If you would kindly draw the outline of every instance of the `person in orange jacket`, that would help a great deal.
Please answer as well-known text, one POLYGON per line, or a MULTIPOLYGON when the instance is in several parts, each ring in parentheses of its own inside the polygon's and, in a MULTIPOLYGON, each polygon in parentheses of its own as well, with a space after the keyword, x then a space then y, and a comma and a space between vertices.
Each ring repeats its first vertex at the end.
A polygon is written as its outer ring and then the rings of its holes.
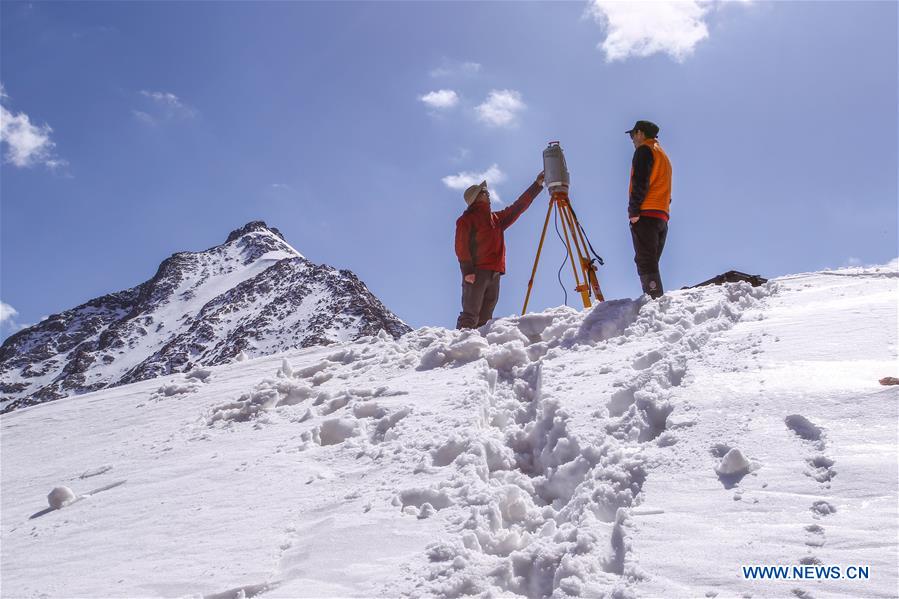
POLYGON ((491 211, 490 198, 486 180, 467 188, 463 195, 468 207, 456 222, 455 249, 462 274, 462 309, 457 320, 457 329, 481 327, 493 317, 493 311, 499 298, 500 276, 505 273, 505 253, 504 230, 513 224, 539 194, 543 188, 544 175, 542 171, 525 192, 510 206, 495 212, 491 211))
POLYGON ((633 155, 629 191, 628 215, 635 254, 635 261, 643 292, 656 299, 663 295, 663 287, 659 267, 659 263, 667 238, 671 199, 672 170, 670 161, 656 139, 660 128, 650 121, 639 120, 628 133, 636 150, 633 155))

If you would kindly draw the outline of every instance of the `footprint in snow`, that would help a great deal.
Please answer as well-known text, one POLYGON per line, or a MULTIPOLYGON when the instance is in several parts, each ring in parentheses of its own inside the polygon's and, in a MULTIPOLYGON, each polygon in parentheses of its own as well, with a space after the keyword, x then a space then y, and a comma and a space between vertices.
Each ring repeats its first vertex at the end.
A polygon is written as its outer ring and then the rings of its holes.
POLYGON ((824 528, 816 524, 812 524, 805 527, 807 534, 805 544, 811 547, 820 547, 824 546, 825 542, 824 528))
POLYGON ((828 502, 823 500, 819 500, 814 502, 810 508, 810 509, 815 517, 819 517, 826 516, 831 514, 836 513, 837 510, 835 506, 828 502))
MULTIPOLYGON (((787 416, 784 420, 787 427, 803 440, 809 442, 818 451, 823 451, 825 447, 824 433, 822 429, 802 415, 794 414, 787 416)), ((833 467, 836 461, 825 455, 819 454, 808 457, 806 461, 809 467, 805 474, 824 486, 829 487, 829 483, 836 476, 837 472, 833 467)))
POLYGON ((812 442, 817 449, 823 450, 825 446, 822 429, 800 414, 787 415, 784 420, 787 427, 797 435, 804 440, 812 442))
POLYGON ((824 455, 818 455, 806 459, 810 469, 806 471, 806 475, 812 478, 818 482, 824 484, 829 488, 829 482, 836 476, 837 472, 833 467, 836 461, 824 455))

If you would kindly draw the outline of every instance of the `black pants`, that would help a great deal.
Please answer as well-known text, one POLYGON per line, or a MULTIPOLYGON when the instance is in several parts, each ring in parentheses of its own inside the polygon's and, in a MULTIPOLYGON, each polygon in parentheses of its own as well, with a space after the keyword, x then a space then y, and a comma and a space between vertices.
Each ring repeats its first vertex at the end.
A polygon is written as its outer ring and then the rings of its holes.
POLYGON ((462 310, 457 320, 457 329, 474 328, 482 326, 493 317, 493 311, 497 303, 499 295, 501 273, 488 270, 477 270, 475 283, 462 282, 462 310))
POLYGON ((668 231, 667 222, 661 219, 643 216, 635 223, 631 223, 630 227, 635 254, 634 259, 641 282, 643 291, 655 299, 663 294, 662 280, 659 271, 659 261, 662 255, 668 231))

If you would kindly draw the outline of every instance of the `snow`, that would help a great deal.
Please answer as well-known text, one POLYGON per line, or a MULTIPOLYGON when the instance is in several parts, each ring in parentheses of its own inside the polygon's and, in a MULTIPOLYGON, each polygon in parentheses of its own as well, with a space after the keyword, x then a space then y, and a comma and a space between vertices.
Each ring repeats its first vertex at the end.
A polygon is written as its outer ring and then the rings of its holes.
POLYGON ((715 470, 721 477, 728 477, 741 476, 747 474, 752 468, 752 463, 744 456, 740 450, 736 448, 731 448, 725 455, 715 470))
MULTIPOLYGON (((117 380, 132 368, 153 354, 168 341, 190 328, 194 318, 206 304, 226 291, 258 275, 282 259, 300 256, 283 250, 269 252, 248 264, 244 264, 242 241, 261 235, 274 236, 267 232, 260 232, 204 252, 192 253, 196 270, 179 282, 179 286, 172 290, 167 301, 146 315, 148 321, 157 325, 136 343, 129 347, 127 353, 108 366, 98 365, 91 374, 93 378, 99 380, 117 380), (162 329, 158 328, 158 323, 164 323, 162 329)), ((283 240, 278 239, 279 244, 287 246, 283 240)))
POLYGON ((54 509, 61 509, 73 502, 76 498, 76 496, 70 488, 65 486, 60 486, 52 489, 47 498, 49 506, 54 509))
POLYGON ((0 418, 2 465, 0 576, 5 597, 152 597, 539 596, 644 597, 893 597, 897 587, 897 389, 877 382, 897 372, 897 267, 892 265, 787 276, 757 288, 741 283, 668 293, 660 301, 615 299, 583 312, 564 307, 494 321, 477 332, 424 327, 395 340, 386 335, 256 358, 240 355, 232 364, 173 375, 15 411, 0 418), (870 580, 746 580, 739 566, 758 564, 870 565, 870 580), (40 511, 47 489, 65 485, 76 500, 59 510, 40 511))

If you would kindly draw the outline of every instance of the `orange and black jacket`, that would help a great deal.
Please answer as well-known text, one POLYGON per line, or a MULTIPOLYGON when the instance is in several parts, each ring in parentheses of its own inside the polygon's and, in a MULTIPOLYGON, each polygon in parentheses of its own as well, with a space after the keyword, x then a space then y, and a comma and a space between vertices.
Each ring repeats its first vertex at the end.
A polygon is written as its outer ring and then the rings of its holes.
POLYGON ((629 193, 628 213, 630 217, 645 216, 668 220, 670 212, 672 171, 670 161, 656 139, 647 139, 635 151, 633 157, 629 193))
POLYGON ((513 224, 539 194, 543 187, 535 182, 521 195, 517 201, 503 210, 492 212, 489 203, 480 201, 472 204, 456 222, 455 249, 463 275, 473 274, 478 270, 489 270, 501 273, 505 273, 505 257, 504 230, 513 224))

